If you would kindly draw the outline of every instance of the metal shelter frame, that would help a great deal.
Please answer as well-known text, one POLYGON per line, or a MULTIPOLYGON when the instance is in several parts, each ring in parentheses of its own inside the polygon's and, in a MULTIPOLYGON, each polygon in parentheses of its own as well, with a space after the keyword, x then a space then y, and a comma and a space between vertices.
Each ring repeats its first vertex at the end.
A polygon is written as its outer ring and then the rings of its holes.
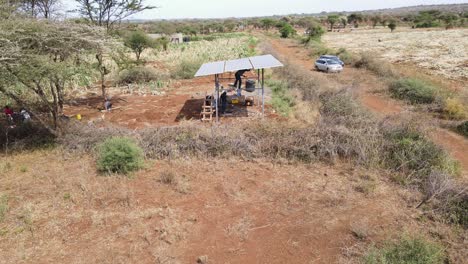
POLYGON ((265 69, 273 68, 278 67, 283 67, 284 65, 272 55, 264 55, 260 56, 257 56, 233 60, 212 62, 203 64, 200 68, 195 75, 195 77, 198 77, 214 75, 216 97, 215 101, 216 113, 216 122, 219 122, 219 113, 218 109, 220 81, 220 74, 242 70, 248 69, 253 70, 257 70, 257 76, 258 80, 261 84, 261 88, 254 88, 257 89, 261 89, 262 93, 262 116, 264 117, 265 104, 264 95, 264 73, 265 69))

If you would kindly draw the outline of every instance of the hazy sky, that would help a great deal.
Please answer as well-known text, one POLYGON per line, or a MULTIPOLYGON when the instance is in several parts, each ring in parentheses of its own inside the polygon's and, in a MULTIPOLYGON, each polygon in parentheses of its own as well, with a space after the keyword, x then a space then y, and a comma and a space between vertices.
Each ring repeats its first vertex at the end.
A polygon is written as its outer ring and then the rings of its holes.
MULTIPOLYGON (((147 0, 144 2, 161 8, 146 11, 131 18, 148 19, 190 18, 213 18, 236 17, 266 16, 271 15, 282 15, 296 13, 318 13, 324 11, 350 11, 376 9, 397 7, 419 5, 468 3, 468 0, 147 0)), ((73 5, 74 0, 64 0, 68 6, 73 5)))

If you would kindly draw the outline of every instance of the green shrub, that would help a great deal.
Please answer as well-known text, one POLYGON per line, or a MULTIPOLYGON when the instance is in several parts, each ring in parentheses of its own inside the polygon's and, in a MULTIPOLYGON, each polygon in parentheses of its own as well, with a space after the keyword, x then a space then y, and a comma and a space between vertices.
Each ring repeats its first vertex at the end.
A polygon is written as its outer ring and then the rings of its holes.
POLYGON ((126 85, 124 84, 140 83, 144 83, 152 81, 156 81, 158 78, 157 74, 152 70, 148 68, 144 67, 136 67, 128 69, 122 71, 119 76, 119 84, 126 85))
POLYGON ((99 171, 109 173, 119 173, 126 174, 133 171, 140 169, 143 165, 143 151, 132 139, 124 137, 113 137, 104 141, 98 148, 98 155, 97 166, 99 171))
POLYGON ((311 41, 310 41, 308 45, 311 50, 311 56, 318 56, 322 55, 331 54, 333 53, 333 50, 327 47, 322 43, 319 41, 313 40, 311 41))
POLYGON ((353 54, 349 53, 346 49, 342 48, 341 48, 335 53, 345 64, 350 65, 354 65, 357 61, 358 59, 353 54))
POLYGON ((390 86, 390 91, 393 97, 400 99, 406 100, 414 104, 428 104, 434 102, 436 98, 436 93, 437 89, 432 85, 418 79, 409 78, 405 78, 393 82, 390 86))
POLYGON ((314 21, 309 24, 306 31, 307 36, 304 40, 304 43, 308 43, 311 41, 320 41, 321 37, 325 32, 325 31, 321 24, 317 22, 314 21))
POLYGON ((386 135, 387 142, 385 147, 387 155, 385 162, 386 166, 393 170, 407 175, 404 183, 409 184, 414 183, 419 184, 423 184, 429 175, 434 170, 439 170, 454 175, 458 173, 459 167, 458 163, 451 159, 449 155, 441 148, 428 139, 415 128, 408 125, 402 125, 390 131, 386 131, 386 135))
POLYGON ((267 85, 271 88, 272 92, 272 98, 271 102, 274 109, 282 115, 284 116, 288 116, 291 112, 295 104, 295 100, 292 96, 288 94, 288 87, 287 83, 280 81, 276 81, 270 80, 267 85))
POLYGON ((284 23, 279 30, 280 33, 282 38, 287 38, 296 33, 296 30, 288 23, 284 23))
POLYGON ((439 22, 435 21, 426 21, 424 22, 418 23, 416 24, 416 28, 428 28, 439 27, 442 25, 439 22))
POLYGON ((171 73, 171 77, 178 79, 189 79, 193 78, 198 69, 200 68, 201 64, 201 63, 196 61, 182 60, 171 73))
POLYGON ((415 238, 403 237, 398 242, 388 243, 383 248, 371 250, 364 258, 364 263, 369 264, 442 264, 445 262, 446 258, 443 247, 435 243, 427 241, 422 238, 415 238))
POLYGON ((468 229, 468 192, 466 191, 454 190, 449 196, 446 203, 441 206, 442 212, 447 220, 451 223, 459 225, 465 229, 468 229))
POLYGON ((458 132, 466 137, 468 137, 468 121, 466 121, 457 126, 457 130, 458 132))

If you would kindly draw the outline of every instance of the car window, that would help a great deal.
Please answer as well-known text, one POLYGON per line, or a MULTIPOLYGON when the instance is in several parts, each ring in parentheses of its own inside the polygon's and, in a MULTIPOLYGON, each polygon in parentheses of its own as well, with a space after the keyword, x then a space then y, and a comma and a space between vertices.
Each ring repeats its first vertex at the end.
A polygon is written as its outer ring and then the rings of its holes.
POLYGON ((326 62, 322 60, 318 60, 317 63, 322 64, 324 64, 326 62))
POLYGON ((332 65, 337 64, 338 64, 338 62, 334 60, 330 59, 326 61, 328 62, 327 63, 332 65))

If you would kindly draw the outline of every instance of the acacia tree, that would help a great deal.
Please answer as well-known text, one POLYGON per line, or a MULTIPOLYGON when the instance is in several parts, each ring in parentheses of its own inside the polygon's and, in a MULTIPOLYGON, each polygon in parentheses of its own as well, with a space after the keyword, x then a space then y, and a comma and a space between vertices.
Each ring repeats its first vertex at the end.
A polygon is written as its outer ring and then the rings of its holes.
POLYGON ((61 0, 19 0, 21 4, 21 9, 27 14, 32 17, 42 17, 47 19, 52 17, 53 13, 57 10, 61 0))
POLYGON ((330 26, 330 30, 333 30, 335 24, 339 22, 340 21, 340 17, 337 15, 330 15, 327 17, 327 21, 330 26))
POLYGON ((87 26, 69 23, 54 23, 42 21, 9 19, 11 20, 0 22, 0 80, 0 92, 15 101, 19 105, 26 107, 31 112, 43 113, 45 109, 50 115, 35 114, 36 119, 53 134, 60 134, 59 118, 63 113, 63 108, 66 90, 76 83, 80 84, 80 80, 86 79, 93 74, 92 62, 89 57, 96 52, 106 39, 101 32, 87 26))
POLYGON ((325 31, 322 26, 322 25, 317 22, 313 21, 311 21, 308 25, 306 30, 307 38, 305 39, 305 43, 309 43, 310 41, 314 39, 316 40, 320 40, 321 36, 325 33, 325 31))
POLYGON ((32 1, 37 1, 37 6, 39 14, 43 16, 43 17, 47 19, 52 17, 53 13, 57 10, 59 3, 60 5, 60 0, 34 0, 32 1))
POLYGON ((341 17, 341 19, 340 19, 342 24, 344 28, 346 28, 348 24, 348 21, 346 17, 341 17))
POLYGON ((81 15, 85 17, 95 24, 99 26, 105 26, 109 30, 117 23, 130 16, 142 11, 157 8, 153 6, 144 5, 144 0, 75 0, 78 4, 78 11, 81 15))
POLYGON ((153 42, 144 32, 138 31, 134 31, 127 35, 124 40, 124 44, 134 52, 136 57, 137 61, 140 61, 140 57, 142 52, 146 49, 153 46, 153 42))
POLYGON ((393 20, 392 19, 388 25, 388 29, 389 27, 392 33, 395 29, 396 29, 397 25, 395 21, 393 20))
POLYGON ((348 23, 353 24, 356 28, 359 27, 359 23, 363 21, 364 19, 364 18, 362 14, 353 13, 348 16, 348 23))
POLYGON ((276 21, 270 18, 265 18, 261 20, 260 21, 261 25, 263 29, 268 31, 270 28, 274 26, 276 22, 274 22, 276 21))

